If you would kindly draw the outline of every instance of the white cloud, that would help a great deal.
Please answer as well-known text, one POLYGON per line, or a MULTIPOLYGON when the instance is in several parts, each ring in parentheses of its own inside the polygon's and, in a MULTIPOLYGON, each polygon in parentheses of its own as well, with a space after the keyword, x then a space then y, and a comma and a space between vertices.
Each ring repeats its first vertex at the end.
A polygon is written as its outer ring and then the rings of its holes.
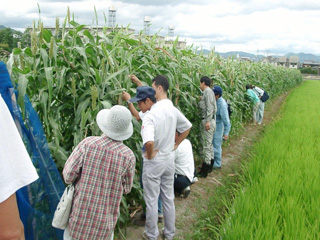
MULTIPOLYGON (((61 23, 65 17, 68 5, 77 22, 88 25, 95 24, 94 6, 96 9, 99 20, 99 25, 105 25, 104 13, 108 18, 108 8, 113 5, 117 8, 117 23, 125 27, 130 23, 130 27, 139 31, 143 29, 143 18, 148 15, 151 19, 151 32, 154 33, 162 29, 160 33, 165 36, 168 32, 168 25, 175 25, 175 35, 179 35, 181 40, 187 40, 188 44, 201 45, 205 48, 214 48, 222 52, 239 50, 253 53, 257 51, 284 54, 288 52, 308 52, 320 55, 319 43, 320 35, 319 27, 320 21, 320 2, 316 0, 294 0, 290 1, 280 0, 218 0, 214 1, 208 0, 199 1, 193 0, 161 0, 157 1, 141 0, 123 0, 119 1, 109 0, 85 0, 73 1, 61 0, 57 2, 46 0, 39 1, 41 12, 41 18, 46 26, 54 26, 56 17, 60 18, 61 23)), ((1 20, 0 25, 15 28, 20 28, 31 26, 33 20, 38 20, 38 11, 37 0, 12 0, 7 2, 6 8, 0 9, 1 20)))

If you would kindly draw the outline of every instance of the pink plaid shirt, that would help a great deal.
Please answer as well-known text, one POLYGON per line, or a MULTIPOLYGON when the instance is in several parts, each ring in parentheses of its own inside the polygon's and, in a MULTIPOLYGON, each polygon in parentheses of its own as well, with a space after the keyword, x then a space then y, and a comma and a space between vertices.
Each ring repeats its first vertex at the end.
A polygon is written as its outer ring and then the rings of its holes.
POLYGON ((120 141, 114 141, 104 134, 99 137, 89 137, 83 140, 74 150, 64 166, 63 175, 65 182, 69 184, 73 182, 79 177, 75 187, 73 203, 69 221, 70 234, 72 238, 78 240, 99 239, 103 240, 110 239, 118 218, 121 199, 123 193, 127 194, 131 191, 135 168, 135 157, 132 151, 120 141))

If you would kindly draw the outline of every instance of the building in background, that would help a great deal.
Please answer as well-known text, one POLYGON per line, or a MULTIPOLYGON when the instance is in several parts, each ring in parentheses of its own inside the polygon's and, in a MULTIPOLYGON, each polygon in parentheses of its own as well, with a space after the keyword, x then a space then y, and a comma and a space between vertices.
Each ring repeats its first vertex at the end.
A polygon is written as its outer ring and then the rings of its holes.
POLYGON ((111 28, 115 28, 116 26, 116 9, 114 5, 112 5, 109 9, 108 27, 111 28))
MULTIPOLYGON (((175 44, 178 49, 182 49, 186 48, 186 41, 181 41, 174 38, 174 29, 173 25, 170 25, 168 35, 165 37, 158 34, 152 35, 151 32, 151 18, 148 16, 145 17, 143 21, 143 35, 135 34, 135 30, 131 28, 127 27, 117 27, 116 16, 117 10, 115 6, 112 5, 109 9, 109 15, 107 27, 105 26, 86 26, 81 29, 80 34, 83 36, 85 30, 89 31, 94 37, 97 34, 102 36, 102 37, 114 32, 121 30, 125 31, 127 34, 131 35, 132 38, 136 39, 140 39, 144 37, 147 39, 156 37, 156 43, 158 47, 171 47, 175 44)), ((59 29, 59 33, 56 33, 58 27, 44 27, 44 29, 49 30, 54 35, 60 34, 62 30, 61 26, 59 29)), ((30 33, 33 29, 33 27, 28 27, 27 29, 30 33)), ((66 27, 66 31, 70 30, 68 25, 68 27, 66 27)), ((71 25, 70 28, 74 28, 71 25)))
POLYGON ((297 56, 290 56, 288 60, 288 66, 289 68, 293 68, 297 69, 299 66, 299 57, 297 56))
POLYGON ((277 58, 273 56, 268 56, 263 58, 262 58, 261 62, 265 64, 270 64, 274 66, 277 66, 277 58))
POLYGON ((145 35, 150 36, 150 30, 151 20, 149 16, 146 16, 144 19, 144 31, 145 35))

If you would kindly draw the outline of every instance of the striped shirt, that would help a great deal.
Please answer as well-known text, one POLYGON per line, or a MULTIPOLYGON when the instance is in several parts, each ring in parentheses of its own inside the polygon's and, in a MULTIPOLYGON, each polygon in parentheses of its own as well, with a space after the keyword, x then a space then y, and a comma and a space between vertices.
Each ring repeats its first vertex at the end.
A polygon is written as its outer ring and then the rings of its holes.
POLYGON ((127 194, 131 191, 135 168, 135 157, 132 151, 120 141, 116 141, 109 138, 104 134, 99 137, 89 137, 83 140, 74 150, 64 166, 63 175, 65 182, 69 184, 76 181, 73 203, 69 221, 70 234, 73 239, 81 240, 96 239, 110 239, 118 218, 121 199, 123 193, 127 194))

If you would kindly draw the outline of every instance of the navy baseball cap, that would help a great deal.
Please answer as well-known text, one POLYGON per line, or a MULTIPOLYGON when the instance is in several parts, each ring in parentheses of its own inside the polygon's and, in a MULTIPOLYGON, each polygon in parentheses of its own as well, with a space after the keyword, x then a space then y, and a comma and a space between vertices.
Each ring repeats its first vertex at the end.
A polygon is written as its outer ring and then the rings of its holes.
POLYGON ((223 92, 221 87, 216 85, 216 86, 213 87, 213 90, 215 95, 219 95, 222 96, 222 92, 223 92))
POLYGON ((155 96, 155 91, 152 87, 146 86, 142 86, 137 88, 136 97, 130 99, 129 101, 132 102, 137 102, 143 100, 147 98, 150 98, 155 96))

